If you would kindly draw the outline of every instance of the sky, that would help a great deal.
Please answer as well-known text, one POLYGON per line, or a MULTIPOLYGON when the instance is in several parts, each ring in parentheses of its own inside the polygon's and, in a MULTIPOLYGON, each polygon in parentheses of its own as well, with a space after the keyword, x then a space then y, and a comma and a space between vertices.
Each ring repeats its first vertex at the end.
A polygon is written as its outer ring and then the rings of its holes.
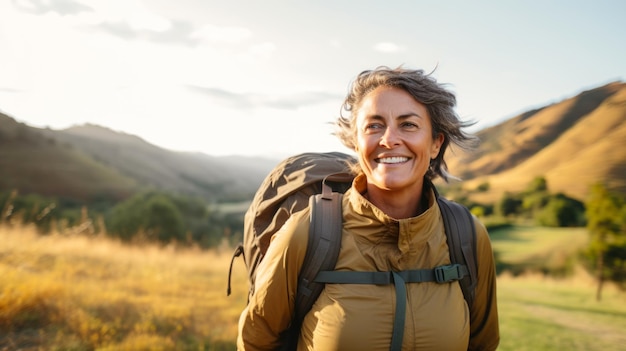
POLYGON ((566 99, 588 89, 626 78, 626 1, 589 1, 567 0, 528 1, 310 0, 249 0, 0 0, 0 111, 31 127, 61 129, 89 123, 137 136, 157 146, 174 151, 202 152, 211 155, 277 156, 312 151, 349 151, 332 135, 333 125, 352 80, 362 71, 382 66, 424 69, 457 95, 457 112, 462 119, 477 122, 470 131, 478 131, 529 110, 566 99))

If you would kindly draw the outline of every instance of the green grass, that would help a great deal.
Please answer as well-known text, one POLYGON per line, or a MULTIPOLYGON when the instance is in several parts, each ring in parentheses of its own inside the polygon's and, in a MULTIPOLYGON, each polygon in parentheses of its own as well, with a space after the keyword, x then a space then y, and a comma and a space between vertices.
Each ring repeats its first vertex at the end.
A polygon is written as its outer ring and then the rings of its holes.
POLYGON ((508 271, 516 275, 526 272, 539 272, 562 276, 572 274, 577 263, 579 254, 588 243, 588 235, 585 228, 555 228, 524 226, 513 226, 511 227, 501 228, 490 231, 494 253, 496 257, 498 274, 508 271))
POLYGON ((626 295, 614 286, 608 285, 603 291, 601 301, 596 301, 596 283, 588 274, 580 269, 579 254, 588 243, 588 234, 585 228, 550 228, 526 226, 515 226, 490 231, 493 248, 498 261, 498 299, 502 340, 499 350, 623 350, 626 343, 626 295))
POLYGON ((498 350, 524 351, 559 350, 595 350, 612 351, 623 350, 626 343, 626 296, 614 287, 604 288, 602 301, 595 301, 595 283, 590 279, 583 279, 579 276, 575 279, 556 280, 539 276, 533 276, 513 278, 509 276, 501 277, 498 282, 498 294, 501 335, 501 342, 498 350))

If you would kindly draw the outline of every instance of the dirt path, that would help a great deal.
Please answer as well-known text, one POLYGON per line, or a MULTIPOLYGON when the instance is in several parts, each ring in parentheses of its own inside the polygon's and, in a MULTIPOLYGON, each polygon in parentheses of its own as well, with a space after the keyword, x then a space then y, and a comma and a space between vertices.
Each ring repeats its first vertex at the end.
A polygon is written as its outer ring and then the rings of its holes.
POLYGON ((578 331, 585 334, 592 335, 608 344, 617 345, 626 345, 626 333, 623 329, 605 323, 599 322, 595 319, 583 318, 575 318, 572 312, 567 311, 563 311, 548 307, 535 305, 526 307, 529 312, 536 316, 541 316, 557 324, 572 330, 578 331))

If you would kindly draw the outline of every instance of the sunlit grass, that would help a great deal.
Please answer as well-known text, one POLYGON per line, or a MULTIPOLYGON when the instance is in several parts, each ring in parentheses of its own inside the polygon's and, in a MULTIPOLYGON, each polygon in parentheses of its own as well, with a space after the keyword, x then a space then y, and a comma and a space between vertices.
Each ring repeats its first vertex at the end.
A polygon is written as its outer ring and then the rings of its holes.
POLYGON ((12 229, 0 226, 0 293, 0 331, 3 335, 0 347, 38 344, 45 349, 99 349, 107 347, 111 349, 232 349, 236 334, 236 321, 246 299, 246 275, 243 263, 234 270, 233 285, 238 287, 230 297, 226 297, 226 281, 230 251, 217 251, 209 252, 191 249, 162 248, 155 246, 130 247, 108 239, 83 237, 39 236, 28 228, 12 229))
MULTIPOLYGON (((227 248, 208 252, 197 249, 152 246, 129 246, 110 239, 95 237, 54 235, 42 237, 29 227, 10 228, 0 225, 0 347, 4 350, 234 350, 238 316, 246 302, 247 278, 245 267, 241 259, 236 262, 233 273, 233 294, 226 298, 226 280, 232 251, 227 248)), ((505 273, 498 278, 499 307, 501 326, 501 350, 621 350, 626 343, 626 295, 610 284, 604 288, 602 301, 595 302, 595 282, 584 272, 576 271, 572 276, 560 279, 525 274, 515 277, 505 273)), ((494 247, 504 249, 502 256, 518 263, 528 262, 530 257, 549 257, 545 253, 564 249, 568 252, 578 236, 575 232, 564 242, 560 230, 526 229, 494 235, 494 247), (520 243, 517 247, 511 242, 515 238, 520 243)))

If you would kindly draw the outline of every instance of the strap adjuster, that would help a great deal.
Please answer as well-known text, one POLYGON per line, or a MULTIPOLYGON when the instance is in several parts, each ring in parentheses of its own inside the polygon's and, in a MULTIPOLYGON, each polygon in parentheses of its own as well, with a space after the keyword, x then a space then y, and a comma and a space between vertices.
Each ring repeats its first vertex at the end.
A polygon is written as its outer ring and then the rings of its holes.
POLYGON ((452 265, 441 266, 434 268, 435 278, 436 282, 441 284, 459 280, 463 278, 463 273, 461 269, 462 265, 458 264, 450 264, 452 265))

